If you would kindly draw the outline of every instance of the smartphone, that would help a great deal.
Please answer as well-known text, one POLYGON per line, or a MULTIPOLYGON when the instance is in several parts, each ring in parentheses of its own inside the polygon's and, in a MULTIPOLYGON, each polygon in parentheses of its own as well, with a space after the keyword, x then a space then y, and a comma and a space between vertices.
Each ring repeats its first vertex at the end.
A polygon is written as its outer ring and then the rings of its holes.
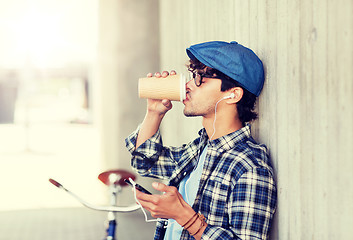
POLYGON ((124 179, 125 182, 132 186, 136 185, 135 186, 135 188, 141 192, 145 193, 146 194, 152 195, 153 194, 146 189, 140 185, 136 183, 130 178, 128 179, 124 179))

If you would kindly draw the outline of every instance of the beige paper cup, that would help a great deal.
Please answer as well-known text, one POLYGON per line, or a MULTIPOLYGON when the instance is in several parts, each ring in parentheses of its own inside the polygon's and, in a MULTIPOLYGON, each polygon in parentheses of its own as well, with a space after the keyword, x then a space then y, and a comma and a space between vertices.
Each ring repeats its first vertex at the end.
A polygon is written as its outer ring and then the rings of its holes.
POLYGON ((175 75, 170 75, 166 78, 160 77, 161 78, 151 77, 139 78, 138 91, 140 98, 159 99, 168 99, 172 101, 183 101, 186 97, 186 92, 185 88, 186 80, 184 74, 179 74, 175 75))

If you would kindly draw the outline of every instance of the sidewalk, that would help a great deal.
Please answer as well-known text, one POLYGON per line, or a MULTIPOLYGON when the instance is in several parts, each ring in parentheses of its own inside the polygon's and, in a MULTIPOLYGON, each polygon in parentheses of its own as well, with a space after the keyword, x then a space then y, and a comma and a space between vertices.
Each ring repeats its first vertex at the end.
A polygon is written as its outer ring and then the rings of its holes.
MULTIPOLYGON (((56 209, 49 209, 10 211, 4 211, 0 212, 0 240, 103 240, 105 233, 105 227, 106 213, 98 212, 84 208, 60 208, 56 209)), ((153 239, 155 223, 145 223, 143 214, 139 209, 135 212, 131 213, 118 214, 118 226, 116 236, 118 240, 149 240, 153 239)))

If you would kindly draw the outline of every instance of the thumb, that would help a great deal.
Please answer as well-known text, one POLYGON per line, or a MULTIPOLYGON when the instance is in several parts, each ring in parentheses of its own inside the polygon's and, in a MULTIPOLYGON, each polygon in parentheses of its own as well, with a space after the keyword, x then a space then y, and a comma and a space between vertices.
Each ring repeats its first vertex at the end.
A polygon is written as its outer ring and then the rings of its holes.
POLYGON ((157 182, 153 182, 155 183, 152 183, 153 188, 159 191, 164 192, 169 192, 167 191, 171 188, 170 187, 162 183, 157 182))

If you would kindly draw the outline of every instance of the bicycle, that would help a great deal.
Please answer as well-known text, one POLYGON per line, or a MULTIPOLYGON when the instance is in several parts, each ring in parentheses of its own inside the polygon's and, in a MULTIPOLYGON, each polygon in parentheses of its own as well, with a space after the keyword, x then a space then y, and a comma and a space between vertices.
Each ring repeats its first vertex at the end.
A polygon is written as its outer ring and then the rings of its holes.
POLYGON ((91 204, 81 198, 66 188, 61 184, 55 180, 51 178, 49 180, 50 183, 68 193, 86 207, 95 210, 108 212, 107 221, 108 219, 108 225, 106 231, 106 236, 103 240, 116 240, 117 238, 115 237, 117 224, 116 213, 120 212, 124 213, 138 210, 141 207, 137 204, 125 207, 121 206, 116 206, 117 196, 120 192, 122 188, 129 185, 123 180, 131 178, 132 180, 136 180, 136 176, 128 171, 124 170, 109 170, 99 174, 98 179, 102 182, 109 187, 110 199, 110 206, 100 206, 91 204))

